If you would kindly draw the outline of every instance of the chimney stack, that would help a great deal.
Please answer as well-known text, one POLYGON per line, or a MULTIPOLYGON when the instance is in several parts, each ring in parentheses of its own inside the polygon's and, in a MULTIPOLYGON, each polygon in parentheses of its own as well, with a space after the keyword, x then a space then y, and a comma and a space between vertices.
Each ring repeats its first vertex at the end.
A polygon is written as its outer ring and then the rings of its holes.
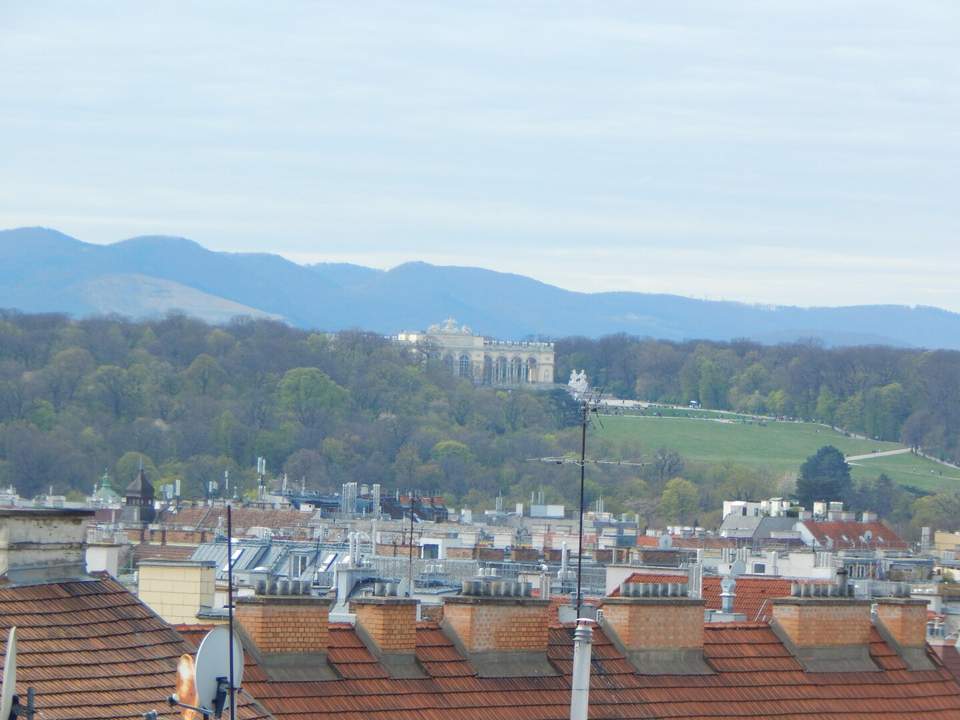
POLYGON ((773 620, 771 625, 774 631, 808 671, 815 672, 874 671, 878 669, 869 654, 871 627, 870 600, 858 600, 850 596, 848 586, 846 596, 839 595, 839 585, 805 584, 796 583, 793 588, 794 596, 789 598, 779 598, 771 600, 773 620))
POLYGON ((356 617, 356 632, 366 647, 387 671, 392 678, 404 679, 428 677, 416 660, 416 630, 418 601, 407 597, 387 596, 367 596, 351 600, 350 608, 356 617))
POLYGON ((325 654, 328 646, 328 618, 331 598, 299 595, 256 595, 235 599, 235 618, 258 651, 264 655, 307 654, 325 654))
POLYGON ((416 647, 417 600, 404 597, 384 597, 370 596, 350 600, 350 609, 356 616, 358 630, 366 637, 379 653, 414 654, 416 647))
POLYGON ((78 509, 0 509, 0 576, 5 576, 10 583, 38 583, 86 577, 85 568, 86 539, 88 523, 94 514, 94 510, 78 509))
POLYGON ((460 650, 465 653, 481 677, 500 677, 540 675, 555 675, 556 671, 546 658, 549 628, 547 613, 550 601, 531 597, 529 583, 485 579, 464 582, 464 594, 444 597, 443 627, 460 650))
POLYGON ((603 608, 604 626, 613 641, 618 644, 638 670, 645 674, 707 674, 711 672, 703 659, 704 625, 704 600, 673 594, 661 593, 656 596, 650 595, 605 598, 603 608))
POLYGON ((878 600, 877 607, 876 626, 884 640, 894 648, 911 670, 926 670, 933 668, 926 654, 927 603, 924 599, 901 598, 883 598, 878 600))

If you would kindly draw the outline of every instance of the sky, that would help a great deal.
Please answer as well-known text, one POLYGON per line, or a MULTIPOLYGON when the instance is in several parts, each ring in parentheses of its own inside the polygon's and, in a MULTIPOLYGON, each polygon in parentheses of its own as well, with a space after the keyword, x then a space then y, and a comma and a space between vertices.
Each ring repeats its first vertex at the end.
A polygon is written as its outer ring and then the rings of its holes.
POLYGON ((413 259, 510 271, 579 291, 632 290, 771 304, 824 305, 891 303, 934 305, 960 312, 960 4, 954 0, 778 0, 599 2, 197 2, 123 3, 32 0, 0 3, 0 228, 43 225, 98 244, 144 234, 185 235, 214 250, 274 252, 299 262, 346 261, 385 269, 413 259))

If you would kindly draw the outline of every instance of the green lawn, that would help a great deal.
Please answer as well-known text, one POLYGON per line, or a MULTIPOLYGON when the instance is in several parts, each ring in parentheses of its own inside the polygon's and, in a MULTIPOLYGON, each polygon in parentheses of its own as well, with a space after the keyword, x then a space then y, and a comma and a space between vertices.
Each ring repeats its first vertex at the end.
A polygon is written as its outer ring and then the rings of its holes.
POLYGON ((912 486, 922 490, 933 492, 945 489, 954 490, 960 489, 960 471, 911 454, 865 459, 851 462, 853 478, 873 478, 883 472, 903 485, 912 486))
MULTIPOLYGON (((802 462, 823 445, 833 445, 849 456, 904 447, 896 443, 855 439, 817 424, 787 422, 747 423, 736 421, 728 422, 690 417, 604 416, 602 429, 597 423, 592 430, 598 436, 616 444, 628 442, 634 447, 638 442, 646 455, 661 447, 669 447, 693 462, 716 463, 731 461, 757 467, 766 467, 779 474, 796 474, 802 462)), ((911 454, 857 460, 852 472, 855 478, 874 478, 883 471, 899 483, 927 490, 946 488, 960 488, 960 471, 945 467, 911 454)))

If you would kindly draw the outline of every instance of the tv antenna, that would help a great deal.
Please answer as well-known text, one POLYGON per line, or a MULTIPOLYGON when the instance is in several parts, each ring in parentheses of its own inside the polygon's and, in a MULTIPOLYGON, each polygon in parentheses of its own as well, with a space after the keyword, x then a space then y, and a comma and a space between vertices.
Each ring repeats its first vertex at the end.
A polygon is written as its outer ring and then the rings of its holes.
MULTIPOLYGON (((214 627, 202 640, 196 655, 195 670, 195 687, 198 706, 193 706, 183 701, 175 694, 168 696, 168 702, 171 707, 182 707, 199 713, 207 720, 211 715, 220 720, 225 710, 229 710, 229 720, 236 720, 236 693, 242 681, 244 662, 242 644, 234 631, 233 573, 232 568, 235 561, 232 550, 232 505, 228 502, 226 506, 227 524, 228 624, 214 627)), ((144 714, 144 720, 157 720, 156 710, 144 714)))
POLYGON ((0 695, 0 720, 15 720, 19 717, 33 720, 35 712, 35 692, 32 687, 27 690, 27 705, 22 705, 16 691, 17 651, 16 626, 12 626, 8 634, 2 680, 2 695, 0 695))
POLYGON ((585 487, 586 447, 587 429, 591 419, 591 415, 598 413, 602 391, 589 390, 583 393, 580 398, 581 442, 581 450, 578 464, 580 468, 580 482, 578 516, 579 521, 578 526, 577 582, 576 589, 576 617, 581 619, 582 601, 582 566, 585 487))

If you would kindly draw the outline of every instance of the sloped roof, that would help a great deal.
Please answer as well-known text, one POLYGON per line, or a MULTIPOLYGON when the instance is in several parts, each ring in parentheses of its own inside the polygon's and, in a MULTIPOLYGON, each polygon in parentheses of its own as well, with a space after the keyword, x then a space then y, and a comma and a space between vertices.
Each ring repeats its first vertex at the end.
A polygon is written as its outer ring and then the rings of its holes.
MULTIPOLYGON (((779 577, 747 576, 736 577, 734 604, 734 612, 743 614, 748 621, 769 620, 772 612, 769 600, 775 598, 789 597, 791 593, 790 581, 779 577)), ((717 576, 704 576, 703 581, 703 596, 707 608, 719 610, 722 606, 721 596, 721 578, 717 576)))
MULTIPOLYGON (((309 527, 313 514, 289 509, 273 509, 233 506, 231 516, 232 525, 235 534, 242 534, 252 527, 266 527, 276 532, 301 530, 309 527)), ((221 506, 193 506, 181 508, 178 512, 164 511, 159 520, 166 525, 185 528, 213 530, 220 526, 226 529, 226 509, 221 506)))
MULTIPOLYGON (((869 652, 881 669, 874 673, 807 674, 766 623, 709 624, 705 629, 704 657, 716 673, 702 676, 640 675, 604 634, 602 627, 594 632, 590 702, 591 720, 604 720, 665 717, 705 720, 709 718, 844 718, 960 718, 960 687, 939 663, 934 671, 912 672, 873 630, 869 652)), ((353 629, 346 625, 331 625, 329 658, 341 679, 309 682, 272 682, 263 670, 251 662, 245 672, 244 687, 280 720, 314 720, 322 718, 349 720, 559 720, 568 719, 573 649, 572 628, 554 624, 550 630, 547 656, 559 676, 495 678, 479 677, 436 624, 419 622, 416 634, 416 657, 428 677, 420 679, 392 679, 361 644, 353 629)))
POLYGON ((892 530, 880 521, 865 522, 849 521, 803 521, 804 525, 814 537, 819 545, 836 549, 870 548, 877 549, 908 549, 909 545, 905 542, 892 530))
POLYGON ((146 543, 140 543, 132 546, 133 552, 133 560, 134 564, 138 564, 141 560, 150 559, 177 560, 187 560, 191 558, 196 550, 196 546, 176 545, 162 545, 146 543))
POLYGON ((147 480, 145 472, 141 467, 136 476, 126 488, 126 495, 130 496, 134 495, 143 498, 154 498, 154 489, 151 483, 147 480))
MULTIPOLYGON (((716 537, 712 536, 699 538, 689 537, 671 536, 671 546, 664 549, 687 549, 735 547, 735 541, 732 539, 716 537)), ((636 546, 641 547, 655 549, 659 548, 659 537, 655 536, 641 535, 637 535, 636 546)))
MULTIPOLYGON (((155 709, 161 718, 180 718, 180 711, 171 709, 165 699, 175 691, 175 671, 180 654, 192 651, 178 633, 117 582, 106 578, 16 587, 0 587, 0 627, 17 626, 18 691, 23 697, 28 687, 34 687, 39 720, 142 719, 143 713, 155 709)), ((242 693, 237 716, 242 720, 253 720, 269 716, 242 693)), ((2 648, 5 657, 7 632, 2 632, 2 648)))

